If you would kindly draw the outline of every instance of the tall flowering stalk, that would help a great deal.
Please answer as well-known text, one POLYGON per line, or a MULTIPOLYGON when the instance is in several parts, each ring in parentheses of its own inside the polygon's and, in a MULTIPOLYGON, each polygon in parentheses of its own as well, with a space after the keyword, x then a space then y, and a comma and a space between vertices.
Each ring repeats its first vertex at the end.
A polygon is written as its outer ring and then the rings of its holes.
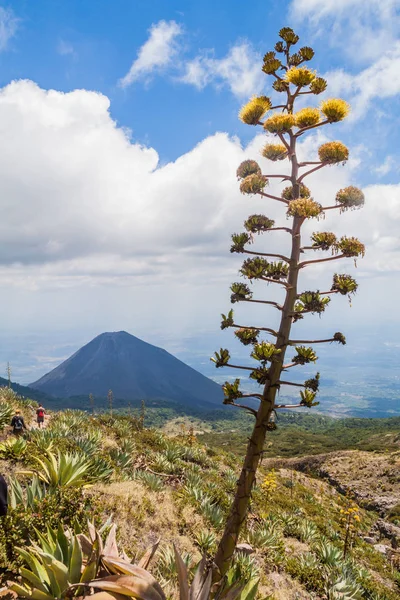
POLYGON ((283 100, 274 106, 268 96, 253 97, 241 110, 239 116, 244 123, 254 126, 261 126, 269 136, 274 135, 277 141, 266 143, 261 152, 264 157, 274 162, 285 161, 289 167, 287 174, 264 174, 255 160, 246 160, 238 167, 237 174, 242 194, 257 194, 266 200, 279 202, 290 219, 290 226, 278 226, 267 215, 253 214, 244 222, 244 232, 233 234, 231 252, 247 254, 239 273, 251 282, 260 281, 278 286, 284 291, 281 303, 261 298, 254 298, 250 288, 245 282, 234 282, 231 287, 231 302, 259 303, 276 308, 280 319, 278 328, 238 324, 235 320, 233 310, 222 316, 221 328, 235 327, 235 336, 246 346, 250 347, 250 356, 257 362, 254 367, 241 366, 232 363, 228 349, 220 349, 212 359, 217 367, 229 367, 248 371, 249 377, 260 385, 260 393, 242 393, 239 379, 224 384, 225 403, 242 408, 254 415, 255 421, 229 516, 215 558, 220 575, 224 575, 229 567, 247 511, 267 432, 275 427, 272 416, 279 409, 315 406, 319 383, 319 374, 301 384, 289 381, 286 374, 293 368, 310 363, 315 363, 318 357, 310 344, 331 342, 346 343, 344 335, 338 331, 328 339, 307 340, 295 339, 291 336, 292 325, 309 313, 320 314, 325 311, 333 294, 350 295, 357 291, 357 283, 349 274, 334 273, 331 289, 324 291, 299 291, 298 282, 300 272, 316 264, 351 257, 356 258, 364 255, 364 245, 354 237, 337 237, 333 232, 314 232, 308 244, 302 245, 301 228, 306 220, 320 217, 328 211, 337 210, 341 213, 349 209, 361 208, 365 200, 362 191, 352 186, 339 190, 332 205, 323 206, 316 200, 304 182, 309 175, 330 165, 344 164, 350 155, 347 147, 338 140, 322 144, 318 149, 318 160, 300 162, 297 155, 298 140, 310 131, 342 120, 349 114, 349 106, 344 100, 333 98, 322 101, 318 107, 306 107, 296 111, 295 104, 301 98, 321 94, 327 87, 327 82, 304 64, 315 56, 312 48, 302 47, 297 51, 292 51, 299 39, 292 29, 284 28, 279 33, 280 39, 273 50, 265 55, 262 70, 273 78, 272 88, 283 96, 283 100), (271 252, 255 252, 250 249, 254 234, 273 234, 274 230, 288 233, 290 249, 287 255, 271 252), (292 405, 276 403, 277 391, 284 386, 299 387, 299 401, 292 405), (286 184, 279 197, 267 192, 269 179, 274 177, 286 184), (305 255, 309 252, 330 252, 331 256, 310 259, 305 255), (246 398, 256 399, 259 403, 257 410, 244 403, 246 398), (289 360, 284 359, 289 351, 289 360))

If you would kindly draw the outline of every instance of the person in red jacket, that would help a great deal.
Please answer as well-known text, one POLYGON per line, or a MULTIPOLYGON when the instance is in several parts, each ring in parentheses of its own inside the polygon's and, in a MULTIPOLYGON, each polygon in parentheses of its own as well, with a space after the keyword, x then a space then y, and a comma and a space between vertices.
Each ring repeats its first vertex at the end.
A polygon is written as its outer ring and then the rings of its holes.
POLYGON ((45 410, 41 404, 39 404, 39 406, 36 412, 38 427, 41 428, 44 424, 44 422, 45 410))

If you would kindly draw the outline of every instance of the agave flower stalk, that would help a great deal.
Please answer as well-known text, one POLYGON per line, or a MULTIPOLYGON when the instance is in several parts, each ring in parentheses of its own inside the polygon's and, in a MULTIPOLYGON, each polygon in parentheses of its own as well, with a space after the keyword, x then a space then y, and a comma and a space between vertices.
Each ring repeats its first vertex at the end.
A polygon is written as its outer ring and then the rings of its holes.
POLYGON ((345 100, 331 98, 323 101, 318 108, 312 106, 295 111, 296 101, 307 93, 314 97, 326 90, 327 82, 304 64, 313 58, 314 51, 306 46, 293 54, 291 50, 299 38, 289 27, 279 31, 280 40, 273 51, 265 55, 262 70, 274 78, 273 89, 284 97, 278 112, 268 97, 253 98, 240 110, 239 117, 244 123, 262 126, 269 136, 274 135, 277 142, 264 144, 260 155, 271 161, 289 162, 288 173, 264 174, 256 161, 247 159, 237 170, 241 193, 251 195, 258 195, 267 201, 277 201, 286 208, 286 216, 291 220, 290 227, 281 227, 266 215, 253 214, 244 223, 245 232, 233 234, 231 251, 249 255, 240 269, 241 277, 279 286, 283 296, 282 302, 277 302, 262 298, 253 298, 251 287, 241 281, 231 285, 231 302, 260 303, 278 310, 279 326, 267 327, 263 324, 240 326, 236 323, 232 310, 222 317, 221 328, 235 327, 235 336, 246 346, 252 348, 250 355, 258 364, 253 368, 232 363, 229 350, 221 348, 212 359, 217 367, 229 367, 249 372, 249 377, 260 385, 260 393, 244 394, 240 388, 240 379, 224 384, 225 403, 244 409, 254 415, 255 423, 248 445, 232 506, 215 557, 216 570, 215 580, 227 573, 236 547, 240 531, 245 521, 252 491, 268 431, 274 429, 273 414, 277 409, 315 406, 319 383, 319 374, 303 383, 292 382, 283 376, 284 372, 316 361, 318 357, 308 344, 335 342, 345 344, 346 340, 342 333, 338 332, 327 338, 306 340, 291 339, 291 330, 294 323, 310 314, 322 314, 327 308, 332 296, 354 294, 358 286, 350 275, 334 274, 332 289, 325 291, 299 291, 299 276, 304 269, 320 263, 364 256, 365 247, 360 241, 351 237, 338 238, 332 232, 314 232, 311 237, 311 245, 302 245, 301 234, 303 224, 309 219, 320 219, 327 210, 338 209, 340 213, 362 207, 364 200, 363 192, 352 186, 338 191, 334 205, 322 206, 303 182, 308 176, 321 169, 346 163, 350 152, 342 142, 335 140, 324 143, 317 150, 318 160, 312 158, 301 163, 298 158, 298 141, 309 132, 344 119, 350 110, 345 100), (283 229, 290 237, 290 249, 284 254, 269 251, 261 253, 247 247, 254 242, 254 235, 268 234, 283 229), (277 404, 276 399, 278 388, 286 385, 300 388, 299 401, 291 404, 277 404), (289 183, 279 196, 266 192, 268 183, 273 177, 289 183), (309 259, 304 253, 330 251, 332 256, 309 259), (242 399, 253 397, 259 404, 257 409, 247 406, 242 399), (287 350, 294 346, 296 353, 289 362, 285 361, 287 350), (263 335, 272 336, 272 342, 262 340, 263 335), (278 259, 279 263, 270 263, 269 258, 278 259))

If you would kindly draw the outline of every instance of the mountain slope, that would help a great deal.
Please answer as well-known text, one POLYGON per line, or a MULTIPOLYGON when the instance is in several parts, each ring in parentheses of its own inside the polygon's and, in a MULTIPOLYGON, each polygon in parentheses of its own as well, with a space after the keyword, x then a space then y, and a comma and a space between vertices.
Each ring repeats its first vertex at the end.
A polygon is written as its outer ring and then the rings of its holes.
POLYGON ((104 333, 98 336, 53 370, 30 385, 35 389, 59 397, 70 397, 92 393, 96 396, 105 397, 109 389, 113 390, 115 398, 122 398, 126 400, 161 398, 192 405, 211 404, 222 404, 223 394, 220 386, 162 349, 147 343, 125 332, 104 333))
MULTIPOLYGON (((50 400, 49 396, 43 392, 37 390, 30 387, 24 386, 14 382, 11 382, 11 386, 12 390, 22 397, 31 399, 39 402, 46 403, 50 400)), ((0 377, 0 387, 8 387, 8 380, 4 378, 0 377)))

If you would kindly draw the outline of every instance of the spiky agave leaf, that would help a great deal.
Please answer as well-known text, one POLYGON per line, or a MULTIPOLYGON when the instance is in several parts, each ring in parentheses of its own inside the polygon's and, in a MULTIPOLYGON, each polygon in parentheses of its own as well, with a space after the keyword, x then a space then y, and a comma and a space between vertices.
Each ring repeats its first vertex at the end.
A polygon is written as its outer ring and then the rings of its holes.
POLYGON ((236 173, 238 179, 243 179, 250 175, 255 174, 261 174, 261 169, 257 162, 249 159, 242 162, 237 169, 236 173))
POLYGON ((166 600, 165 595, 157 581, 145 570, 141 568, 142 575, 110 575, 93 581, 88 584, 90 587, 129 597, 138 598, 142 600, 166 600))
POLYGON ((300 346, 296 346, 295 349, 297 354, 293 357, 292 362, 296 364, 301 365, 307 364, 312 362, 315 363, 318 359, 318 358, 312 347, 300 346))
POLYGON ((236 399, 241 398, 243 395, 239 388, 240 384, 240 379, 238 378, 232 383, 231 383, 227 381, 222 386, 225 398, 229 401, 231 402, 235 400, 236 399))
POLYGON ((342 99, 338 99, 337 98, 324 100, 321 104, 320 107, 321 112, 325 115, 328 121, 332 123, 341 121, 349 114, 350 110, 350 106, 347 102, 342 99))
POLYGON ((311 237, 313 243, 313 247, 317 249, 324 250, 328 250, 335 246, 337 239, 335 234, 330 232, 314 232, 311 237))
POLYGON ((311 198, 301 198, 290 201, 287 212, 288 216, 296 217, 309 218, 318 218, 323 212, 323 207, 318 203, 311 198))
POLYGON ((231 296, 231 303, 235 303, 241 301, 250 300, 253 294, 248 285, 244 283, 238 282, 234 282, 230 288, 232 293, 231 296))
POLYGON ((240 190, 242 194, 256 194, 262 192, 267 185, 268 185, 268 181, 267 177, 257 173, 253 173, 255 174, 249 175, 242 180, 240 186, 240 190))
MULTIPOLYGON (((281 193, 281 197, 287 200, 292 200, 296 199, 294 190, 293 186, 288 186, 283 189, 281 193)), ((303 184, 300 184, 299 190, 300 198, 308 198, 312 195, 308 187, 303 184)))
POLYGON ((230 310, 227 315, 221 314, 222 319, 221 322, 221 328, 222 330, 227 328, 233 326, 234 322, 233 317, 233 309, 230 309, 230 310))
POLYGON ((357 290, 358 285, 355 279, 349 275, 343 274, 334 274, 333 278, 333 282, 331 290, 339 293, 343 295, 355 294, 357 290))
POLYGON ((349 158, 349 150, 342 142, 338 141, 333 141, 322 144, 319 148, 318 151, 319 158, 322 163, 331 164, 336 164, 340 163, 344 164, 349 158))
POLYGON ((264 365, 268 362, 272 362, 275 357, 281 353, 281 349, 276 348, 274 344, 267 342, 263 341, 259 343, 255 344, 251 356, 251 357, 260 362, 264 365))
POLYGON ((361 208, 364 204, 365 200, 365 197, 362 191, 358 188, 354 186, 349 186, 338 191, 336 195, 336 203, 340 205, 340 213, 351 208, 352 210, 361 208))
POLYGON ((232 244, 230 250, 231 253, 240 253, 244 252, 245 246, 247 243, 251 243, 252 242, 252 238, 251 237, 248 233, 244 232, 243 233, 237 234, 236 233, 232 234, 231 239, 232 237, 232 244))
POLYGON ((293 66, 286 72, 285 76, 285 80, 294 85, 300 87, 304 87, 310 85, 316 77, 316 73, 310 69, 306 67, 301 67, 293 66))
POLYGON ((300 395, 301 399, 300 404, 301 404, 309 408, 310 408, 319 404, 320 403, 315 401, 316 393, 317 392, 312 391, 309 389, 304 389, 306 390, 300 392, 300 395))
POLYGON ((260 334, 260 330, 252 328, 241 328, 235 331, 235 335, 243 345, 248 345, 257 343, 259 334, 260 334))
POLYGON ((259 215, 255 214, 248 217, 248 219, 244 222, 244 226, 246 230, 252 233, 260 233, 266 231, 270 229, 274 226, 275 222, 267 217, 263 215, 259 215))
POLYGON ((268 97, 264 96, 256 97, 258 96, 253 96, 248 103, 245 104, 241 109, 239 113, 239 118, 243 123, 251 125, 257 125, 262 117, 269 111, 272 105, 271 101, 268 97))
POLYGON ((265 258, 256 256, 257 257, 246 259, 243 263, 241 268, 239 272, 244 276, 251 280, 252 279, 259 279, 263 278, 266 274, 269 262, 265 258))
POLYGON ((298 128, 310 127, 319 123, 320 119, 320 112, 317 108, 311 107, 306 107, 295 113, 294 118, 295 116, 295 123, 298 128))
POLYGON ((214 353, 214 357, 211 357, 210 360, 216 364, 214 365, 218 368, 225 366, 229 361, 230 357, 229 350, 227 349, 223 349, 221 348, 219 353, 217 352, 214 353))
POLYGON ((326 308, 330 301, 330 298, 326 296, 321 296, 317 290, 317 292, 311 291, 307 291, 299 295, 298 299, 302 306, 302 311, 308 311, 313 314, 317 313, 320 314, 325 311, 326 308))
POLYGON ((268 143, 262 148, 261 152, 262 156, 272 161, 276 161, 285 159, 288 155, 287 148, 282 144, 274 144, 268 143))
POLYGON ((295 120, 293 114, 288 114, 276 113, 271 116, 264 122, 264 126, 265 130, 273 134, 289 132, 291 128, 295 126, 295 120))

